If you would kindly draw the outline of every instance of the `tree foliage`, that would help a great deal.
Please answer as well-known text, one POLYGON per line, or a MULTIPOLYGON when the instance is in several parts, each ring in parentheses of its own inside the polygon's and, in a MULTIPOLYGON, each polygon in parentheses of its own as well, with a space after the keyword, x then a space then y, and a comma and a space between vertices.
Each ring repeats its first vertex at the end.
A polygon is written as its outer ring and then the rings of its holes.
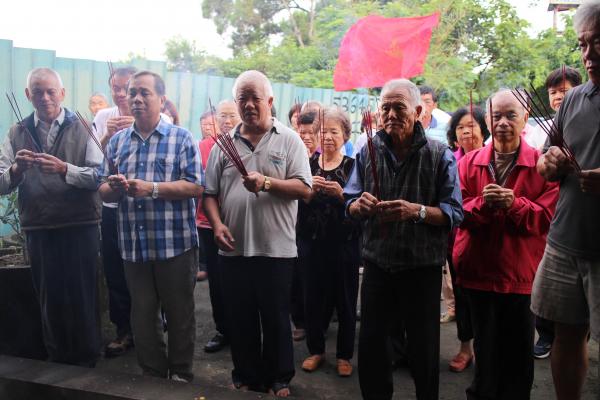
POLYGON ((402 1, 318 0, 293 1, 279 0, 203 0, 203 15, 214 20, 219 33, 230 35, 234 58, 223 60, 209 57, 193 44, 179 38, 172 39, 167 45, 167 56, 172 70, 201 71, 211 70, 227 76, 235 76, 246 69, 259 69, 275 81, 292 83, 301 86, 327 88, 333 87, 332 78, 342 38, 351 25, 364 16, 375 14, 391 17, 400 17, 424 15, 439 11, 441 15, 440 25, 433 32, 431 44, 423 75, 413 79, 417 83, 426 83, 441 91, 441 106, 451 110, 467 103, 470 89, 474 92, 475 101, 481 101, 499 87, 525 86, 532 82, 537 86, 541 85, 550 71, 565 64, 581 68, 575 36, 570 19, 566 21, 567 29, 563 35, 549 29, 532 38, 527 33, 528 23, 518 17, 514 8, 505 0, 406 0, 402 1))

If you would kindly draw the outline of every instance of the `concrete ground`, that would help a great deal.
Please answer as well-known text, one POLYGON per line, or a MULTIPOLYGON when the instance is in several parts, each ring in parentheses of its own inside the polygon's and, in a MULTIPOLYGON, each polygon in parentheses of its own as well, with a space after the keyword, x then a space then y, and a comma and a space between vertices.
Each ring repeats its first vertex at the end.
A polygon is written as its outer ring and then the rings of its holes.
MULTIPOLYGON (((335 369, 335 340, 337 324, 333 323, 330 327, 327 344, 327 362, 316 372, 309 374, 300 369, 301 361, 308 355, 304 341, 294 343, 296 374, 292 382, 291 390, 294 397, 306 399, 361 399, 356 368, 356 358, 353 360, 355 372, 351 378, 338 378, 335 369)), ((198 282, 196 289, 196 309, 197 337, 194 361, 195 382, 201 385, 214 385, 225 387, 230 385, 230 372, 232 365, 228 348, 218 353, 208 354, 203 351, 203 345, 214 335, 214 325, 212 320, 210 303, 208 297, 208 282, 198 282)), ((455 323, 441 325, 440 384, 440 399, 465 399, 464 391, 473 378, 473 367, 460 374, 449 372, 448 363, 458 349, 455 323)), ((553 388, 549 359, 535 361, 535 377, 531 399, 536 400, 549 400, 555 398, 553 388)), ((598 399, 600 394, 598 375, 598 343, 591 341, 590 346, 590 366, 583 397, 586 400, 598 399)), ((141 373, 136 361, 135 352, 132 351, 123 356, 115 359, 105 359, 100 361, 96 368, 112 372, 141 373)), ((406 400, 415 399, 413 383, 408 371, 401 368, 394 373, 395 394, 393 398, 406 400)), ((357 322, 357 333, 360 326, 357 322)))

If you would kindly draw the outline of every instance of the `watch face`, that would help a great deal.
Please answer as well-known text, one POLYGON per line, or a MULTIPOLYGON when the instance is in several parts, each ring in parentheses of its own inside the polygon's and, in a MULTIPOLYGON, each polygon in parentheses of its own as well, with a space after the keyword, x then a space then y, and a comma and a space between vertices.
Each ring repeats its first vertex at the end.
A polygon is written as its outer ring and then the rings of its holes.
POLYGON ((422 207, 419 212, 419 216, 421 219, 425 219, 426 215, 426 211, 425 207, 422 207))

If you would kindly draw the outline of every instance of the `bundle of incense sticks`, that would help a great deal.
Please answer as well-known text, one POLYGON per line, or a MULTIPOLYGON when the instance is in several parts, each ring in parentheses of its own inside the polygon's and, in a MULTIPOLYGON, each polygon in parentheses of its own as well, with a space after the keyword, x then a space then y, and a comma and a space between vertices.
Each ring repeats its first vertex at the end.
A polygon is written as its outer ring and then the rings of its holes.
POLYGON ((325 133, 324 112, 324 110, 319 108, 318 115, 320 130, 320 137, 321 157, 322 163, 321 172, 320 176, 325 176, 325 154, 324 145, 325 139, 324 141, 325 133))
POLYGON ((576 159, 571 149, 565 141, 562 134, 556 125, 553 119, 545 119, 551 114, 541 97, 533 85, 530 83, 532 91, 530 92, 525 89, 518 89, 512 90, 512 93, 519 102, 530 114, 535 120, 541 128, 549 137, 551 145, 558 147, 574 167, 577 172, 581 172, 581 168, 576 159))
POLYGON ((35 140, 32 134, 23 122, 24 119, 17 101, 15 96, 12 91, 11 94, 5 93, 10 105, 17 120, 17 124, 19 125, 26 135, 26 142, 31 151, 36 152, 43 153, 43 150, 38 144, 35 140))
POLYGON ((371 165, 371 169, 374 186, 374 196, 380 201, 380 189, 377 168, 377 161, 373 140, 372 117, 370 110, 366 110, 368 111, 363 112, 363 120, 365 124, 365 130, 367 137, 367 147, 371 165))
POLYGON ((76 115, 79 120, 86 130, 88 134, 93 141, 100 150, 107 161, 109 165, 109 170, 110 174, 117 174, 118 172, 117 168, 113 163, 111 159, 107 157, 107 155, 99 140, 96 136, 84 117, 79 111, 76 111, 76 115))
POLYGON ((492 162, 488 166, 489 171, 491 176, 494 183, 498 183, 495 171, 495 130, 494 123, 493 104, 491 96, 489 102, 489 110, 490 122, 492 141, 492 147, 491 152, 492 162))

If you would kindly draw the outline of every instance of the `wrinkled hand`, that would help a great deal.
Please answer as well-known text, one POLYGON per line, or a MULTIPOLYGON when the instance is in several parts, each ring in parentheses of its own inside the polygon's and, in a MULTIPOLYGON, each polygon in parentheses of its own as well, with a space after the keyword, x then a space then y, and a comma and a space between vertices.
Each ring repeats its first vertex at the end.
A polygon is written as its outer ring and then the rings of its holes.
POLYGON ((560 179, 561 177, 573 172, 574 169, 572 164, 565 155, 559 148, 555 146, 551 146, 548 150, 544 155, 543 163, 545 168, 545 178, 552 181, 560 179))
POLYGON ((59 174, 63 176, 67 174, 67 163, 52 155, 44 153, 35 153, 35 163, 43 173, 48 174, 59 174))
POLYGON ((129 128, 134 122, 134 117, 130 116, 120 116, 116 117, 110 118, 107 121, 107 133, 110 138, 117 132, 121 130, 129 128))
POLYGON ((139 179, 131 179, 127 180, 127 190, 127 196, 138 198, 139 197, 147 197, 151 196, 153 187, 152 183, 139 179))
POLYGON ((511 207, 513 203, 515 198, 514 193, 512 189, 504 188, 496 184, 488 184, 483 188, 482 195, 485 202, 489 207, 494 208, 507 209, 511 207))
POLYGON ((215 242, 220 249, 226 252, 230 252, 235 250, 234 244, 235 240, 232 235, 227 226, 222 224, 214 228, 214 238, 215 242))
POLYGON ((324 177, 320 176, 313 176, 313 183, 312 190, 318 193, 324 194, 324 195, 332 197, 343 197, 343 189, 338 182, 334 181, 327 181, 324 177))
POLYGON ((355 213, 362 217, 369 217, 373 215, 378 212, 377 205, 379 202, 376 197, 367 192, 363 192, 362 194, 351 206, 355 213))
POLYGON ((248 175, 242 177, 244 187, 249 191, 253 193, 258 193, 263 189, 265 181, 265 177, 263 174, 253 171, 248 173, 248 175))
POLYGON ((15 156, 15 162, 12 167, 12 172, 19 175, 23 173, 27 170, 34 166, 36 153, 29 150, 22 149, 17 152, 15 156))
POLYGON ((391 201, 383 201, 378 203, 377 207, 380 213, 380 219, 385 222, 394 221, 406 221, 410 220, 413 221, 418 219, 418 214, 420 209, 420 205, 403 200, 395 200, 391 201))
POLYGON ((582 192, 596 195, 600 195, 600 168, 582 171, 579 174, 580 185, 582 192))

